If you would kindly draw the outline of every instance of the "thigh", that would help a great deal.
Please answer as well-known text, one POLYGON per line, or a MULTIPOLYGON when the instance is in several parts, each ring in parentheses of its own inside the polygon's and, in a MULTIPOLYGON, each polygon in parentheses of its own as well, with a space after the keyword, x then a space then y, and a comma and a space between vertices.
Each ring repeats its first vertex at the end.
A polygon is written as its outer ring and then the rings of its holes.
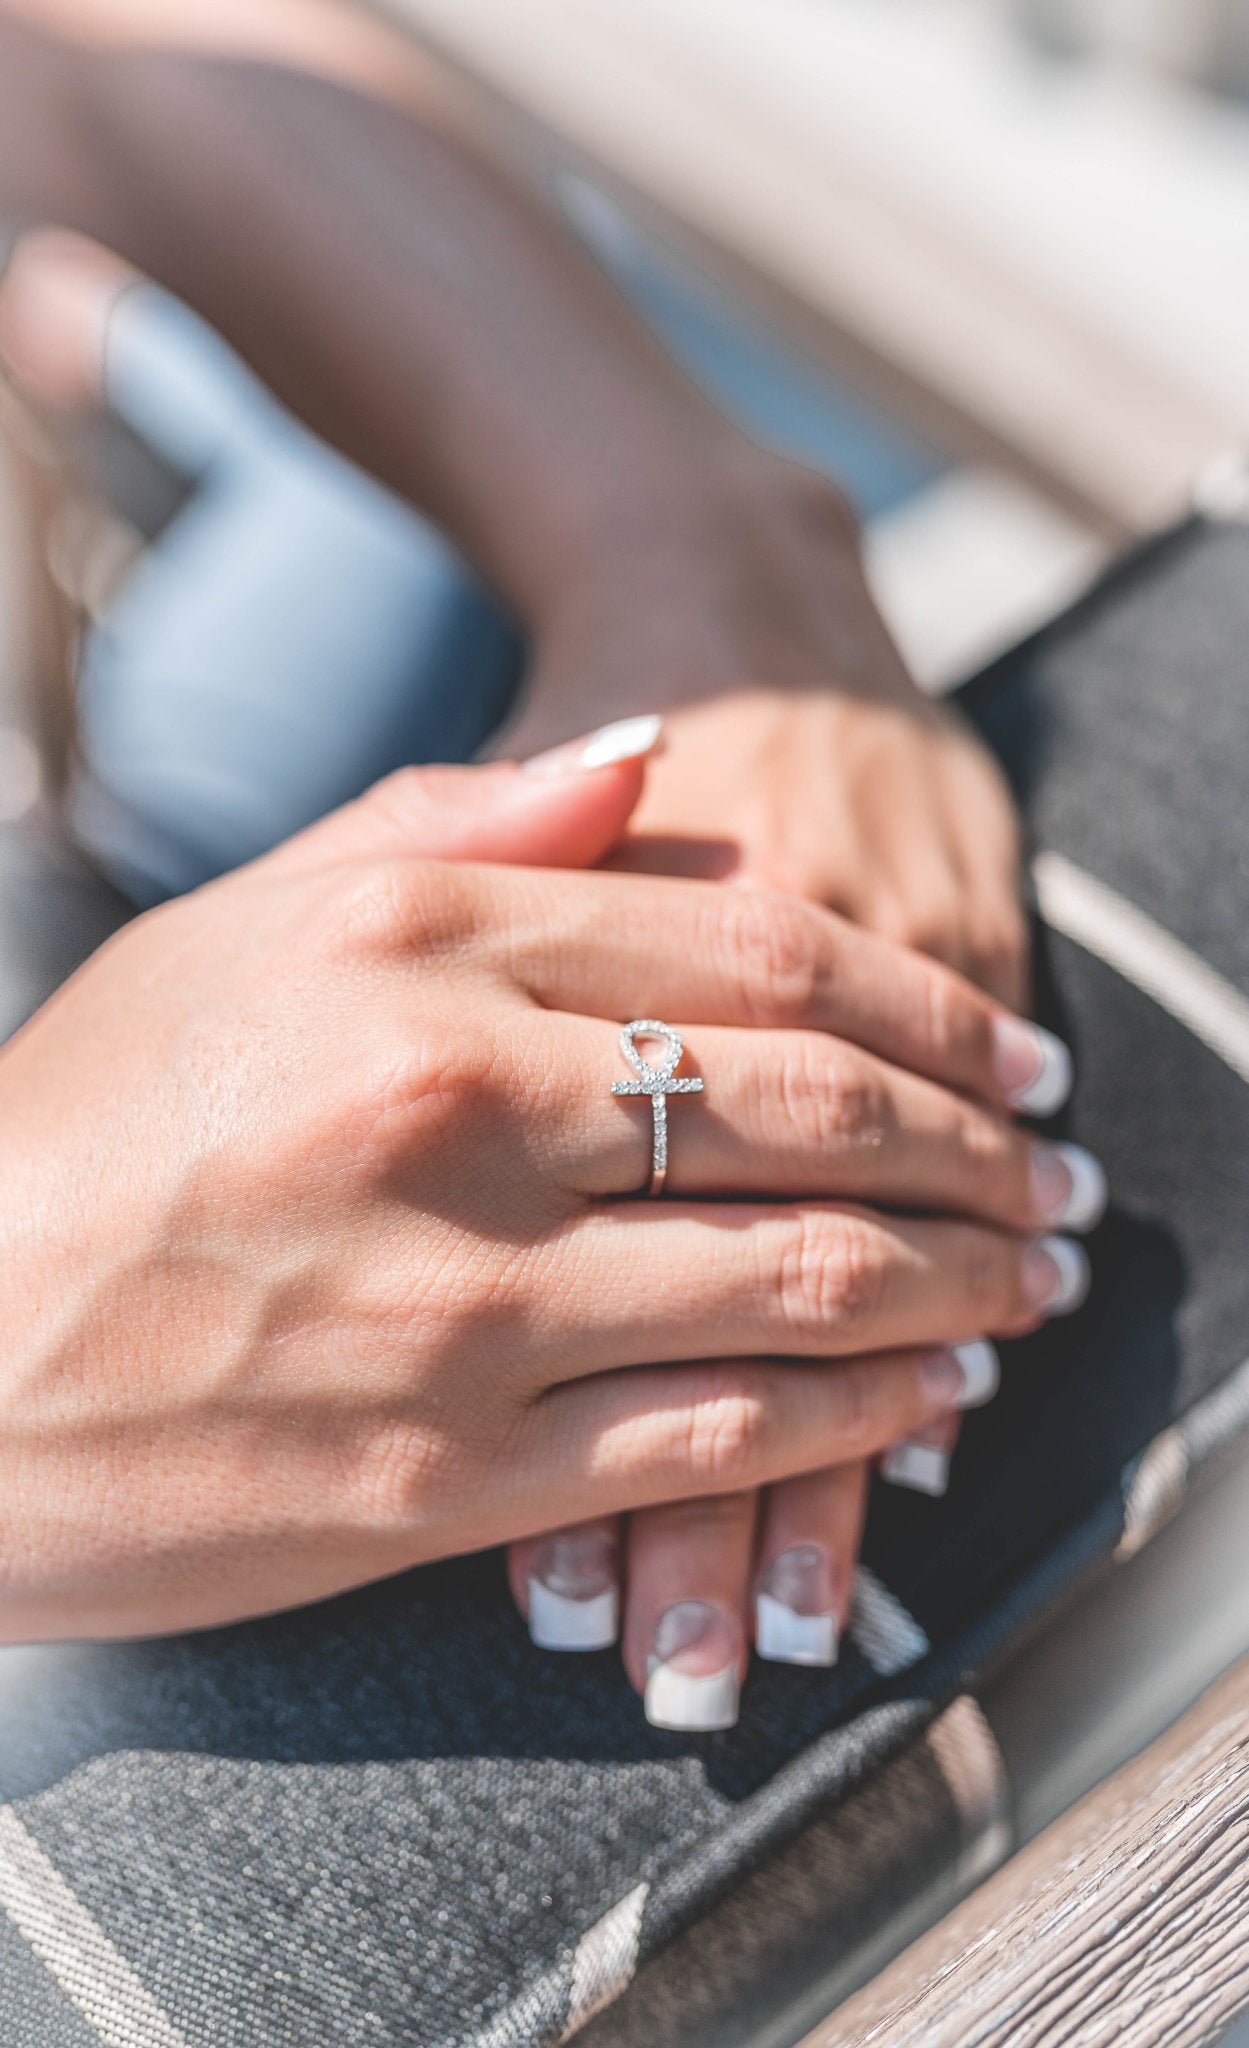
POLYGON ((90 637, 81 676, 79 767, 69 807, 76 835, 107 873, 143 905, 177 893, 250 858, 406 762, 470 758, 505 714, 519 670, 520 648, 514 629, 448 544, 426 522, 284 415, 202 322, 145 286, 123 296, 116 311, 109 352, 109 388, 119 412, 163 460, 194 478, 191 496, 152 546, 90 637))

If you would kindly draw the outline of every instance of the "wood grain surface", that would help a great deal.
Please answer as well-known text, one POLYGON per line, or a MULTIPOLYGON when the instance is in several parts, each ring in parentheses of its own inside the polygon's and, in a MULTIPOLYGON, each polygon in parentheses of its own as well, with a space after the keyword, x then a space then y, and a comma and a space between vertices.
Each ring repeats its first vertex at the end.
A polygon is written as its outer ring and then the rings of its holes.
POLYGON ((1097 2042, 1121 2048, 1197 2048, 1217 2042, 1249 2002, 1249 1665, 1247 1660, 1216 1685, 1173 1729, 1056 1823, 807 2039, 804 2048, 1040 2048, 1097 2042))

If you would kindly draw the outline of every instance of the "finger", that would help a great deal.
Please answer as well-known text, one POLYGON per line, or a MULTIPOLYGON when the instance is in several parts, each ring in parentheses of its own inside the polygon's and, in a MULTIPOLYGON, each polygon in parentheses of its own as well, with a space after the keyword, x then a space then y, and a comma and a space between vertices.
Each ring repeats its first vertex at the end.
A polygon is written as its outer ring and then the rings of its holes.
POLYGON ((1020 824, 1005 780, 978 745, 964 743, 945 750, 943 780, 952 827, 954 853, 964 893, 969 977, 1012 1010, 1026 1014, 1031 994, 1031 935, 1023 903, 1023 866, 1020 824))
POLYGON ((946 966, 961 977, 974 981, 965 889, 957 869, 922 846, 915 846, 909 862, 902 847, 894 848, 890 871, 877 877, 864 909, 863 922, 873 931, 946 966))
POLYGON ((1008 1009, 1025 1012, 1031 983, 1028 968, 1030 934, 1022 906, 1012 895, 1010 884, 984 867, 971 873, 953 868, 937 873, 930 862, 922 874, 912 875, 902 867, 890 881, 878 880, 861 918, 867 927, 942 963, 1008 1009))
POLYGON ((662 724, 654 716, 630 719, 519 766, 513 763, 405 768, 377 784, 366 795, 293 838, 266 858, 267 866, 304 872, 348 860, 414 857, 552 867, 589 867, 616 843, 642 793, 646 760, 660 742, 662 724))
POLYGON ((549 1382, 655 1360, 763 1353, 791 1357, 841 1357, 904 1346, 962 1342, 968 1330, 1015 1336, 1079 1304, 1088 1288, 1089 1260, 1076 1241, 1061 1236, 1023 1239, 976 1224, 890 1216, 846 1205, 664 1203, 625 1203, 594 1211, 561 1231, 535 1260, 531 1282, 543 1289, 550 1339, 543 1359, 549 1382))
POLYGON ((1022 904, 1009 898, 1004 891, 998 891, 973 908, 969 916, 967 977, 1008 1007, 1025 1014, 1031 999, 1030 930, 1022 904))
POLYGON ((951 1416, 936 1420, 889 1449, 880 1463, 881 1476, 889 1484, 936 1498, 942 1498, 948 1489, 951 1463, 961 1426, 960 1418, 951 1416))
POLYGON ((782 1481, 766 1491, 761 1521, 754 1594, 754 1628, 757 1653, 765 1659, 802 1665, 829 1666, 837 1661, 839 1642, 847 1623, 866 1510, 870 1468, 863 1460, 782 1481))
POLYGON ((744 1492, 799 1473, 870 1459, 940 1416, 955 1412, 968 1393, 968 1372, 952 1352, 933 1349, 809 1365, 787 1360, 716 1360, 611 1373, 552 1389, 529 1408, 528 1456, 515 1477, 515 1512, 530 1510, 535 1530, 673 1501, 744 1492))
MULTIPOLYGON (((703 1092, 668 1100, 668 1190, 677 1195, 745 1194, 832 1197, 979 1218, 1009 1229, 1092 1228, 1104 1211, 1107 1185, 1100 1167, 1083 1148, 1041 1140, 998 1111, 890 1065, 842 1040, 812 1032, 758 1033, 693 1026, 679 1074, 704 1080, 703 1092)), ((610 1095, 608 1075, 633 1083, 603 1023, 537 1014, 522 1022, 521 1056, 555 1148, 554 1157, 565 1185, 585 1196, 624 1195, 647 1185, 653 1144, 653 1112, 649 1097, 610 1095)))
POLYGON ((527 1621, 531 1638, 538 1647, 555 1651, 584 1652, 609 1648, 616 1640, 619 1624, 620 1588, 620 1523, 617 1517, 602 1517, 510 1545, 507 1557, 509 1583, 518 1608, 527 1621))
POLYGON ((1026 1015, 1031 999, 1031 931, 1020 892, 1018 867, 1013 861, 996 868, 985 859, 975 868, 965 852, 967 912, 968 977, 1009 1008, 1026 1015))
POLYGON ((620 1020, 641 1016, 680 1017, 690 1023, 814 1029, 840 1036, 904 1068, 991 1101, 1048 1113, 1070 1086, 1071 1058, 1054 1036, 1006 1011, 951 971, 792 896, 633 875, 543 875, 496 869, 482 891, 483 917, 507 930, 508 967, 543 1007, 620 1020))
POLYGON ((637 1690, 643 1693, 647 1720, 658 1727, 704 1732, 732 1727, 737 1719, 739 1695, 747 1661, 746 1612, 753 1560, 757 1494, 741 1492, 647 1508, 631 1517, 627 1532, 628 1582, 623 1639, 624 1667, 637 1690))

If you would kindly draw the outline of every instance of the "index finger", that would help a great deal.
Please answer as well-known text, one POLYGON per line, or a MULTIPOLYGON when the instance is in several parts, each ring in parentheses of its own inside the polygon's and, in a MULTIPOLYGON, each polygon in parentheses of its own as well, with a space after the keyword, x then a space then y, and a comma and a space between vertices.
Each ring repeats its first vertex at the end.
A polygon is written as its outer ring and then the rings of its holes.
POLYGON ((950 969, 819 907, 784 894, 680 880, 612 874, 562 874, 496 869, 492 886, 508 900, 495 902, 506 922, 509 967, 537 1001, 551 1007, 621 1020, 645 1016, 774 1029, 818 1029, 852 1041, 893 1063, 998 1105, 1047 1116, 1067 1098, 1072 1072, 1070 1053, 1055 1035, 1015 1014, 950 969))

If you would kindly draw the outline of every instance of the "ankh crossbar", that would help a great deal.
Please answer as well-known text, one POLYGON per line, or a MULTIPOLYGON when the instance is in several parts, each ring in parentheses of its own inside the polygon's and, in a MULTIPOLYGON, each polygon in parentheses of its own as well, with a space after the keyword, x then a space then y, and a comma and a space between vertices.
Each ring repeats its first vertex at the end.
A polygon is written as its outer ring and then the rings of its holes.
POLYGON ((648 1096, 651 1102, 653 1121, 652 1167, 647 1193, 657 1197, 664 1188, 668 1170, 668 1095, 701 1093, 705 1085, 701 1078, 676 1078, 676 1070, 683 1056, 683 1041, 675 1030, 657 1019, 634 1020, 622 1028, 619 1041, 623 1055, 638 1077, 634 1080, 613 1082, 612 1093, 618 1096, 648 1096), (661 1039, 666 1047, 664 1057, 654 1066, 638 1051, 637 1038, 661 1039))

